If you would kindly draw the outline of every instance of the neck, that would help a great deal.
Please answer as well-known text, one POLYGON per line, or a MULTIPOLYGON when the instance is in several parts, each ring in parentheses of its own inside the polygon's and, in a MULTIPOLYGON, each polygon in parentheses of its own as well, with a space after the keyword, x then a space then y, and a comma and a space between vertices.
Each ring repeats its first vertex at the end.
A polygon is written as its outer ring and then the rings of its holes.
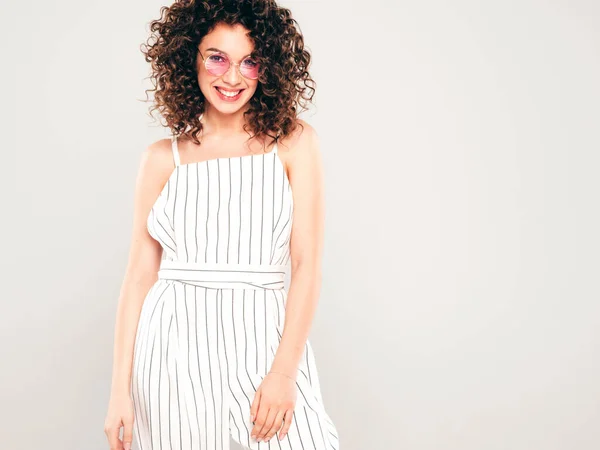
POLYGON ((246 121, 243 114, 249 108, 247 106, 234 113, 229 114, 225 114, 208 104, 206 108, 201 121, 204 126, 204 133, 207 134, 228 135, 243 132, 243 126, 246 121))

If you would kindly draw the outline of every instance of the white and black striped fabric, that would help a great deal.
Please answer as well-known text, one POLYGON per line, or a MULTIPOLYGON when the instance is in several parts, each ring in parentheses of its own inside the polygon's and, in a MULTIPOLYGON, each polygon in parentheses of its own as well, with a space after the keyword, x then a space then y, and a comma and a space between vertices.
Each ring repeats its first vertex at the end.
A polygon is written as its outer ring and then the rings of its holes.
POLYGON ((290 240, 293 212, 292 190, 277 152, 277 143, 269 153, 208 160, 181 165, 176 137, 172 136, 172 145, 175 167, 151 210, 147 222, 148 232, 163 246, 164 254, 157 282, 150 289, 144 301, 136 334, 131 384, 135 415, 133 447, 142 450, 229 450, 231 437, 245 448, 260 450, 339 450, 339 438, 337 430, 324 408, 313 350, 307 341, 297 377, 298 395, 291 428, 281 441, 276 433, 268 442, 258 442, 251 438, 250 408, 256 389, 270 368, 283 331, 287 293, 283 286, 286 266, 290 258, 290 240))

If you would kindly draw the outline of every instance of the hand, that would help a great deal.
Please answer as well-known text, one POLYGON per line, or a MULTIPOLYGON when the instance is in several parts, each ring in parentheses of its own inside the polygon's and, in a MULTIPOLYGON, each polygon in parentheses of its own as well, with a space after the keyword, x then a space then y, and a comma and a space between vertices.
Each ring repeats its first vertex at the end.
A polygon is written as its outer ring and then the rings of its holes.
POLYGON ((278 439, 282 439, 287 433, 290 427, 293 416, 293 411, 295 406, 297 393, 295 380, 283 374, 275 372, 269 372, 265 377, 256 392, 251 408, 251 421, 255 423, 251 433, 252 437, 259 441, 264 439, 266 442, 281 428, 278 439), (282 421, 284 422, 282 429, 282 421))
POLYGON ((111 450, 130 450, 132 441, 134 415, 133 404, 129 395, 111 395, 107 416, 105 420, 104 431, 107 436, 111 450), (122 442, 119 438, 119 435, 121 426, 124 428, 122 442))

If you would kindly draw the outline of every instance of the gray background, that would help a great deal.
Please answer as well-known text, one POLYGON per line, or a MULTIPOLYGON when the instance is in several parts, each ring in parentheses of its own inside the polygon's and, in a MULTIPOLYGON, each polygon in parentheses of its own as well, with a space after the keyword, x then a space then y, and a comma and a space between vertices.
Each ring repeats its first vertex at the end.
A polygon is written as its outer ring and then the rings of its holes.
MULTIPOLYGON (((320 134, 326 174, 326 233, 323 286, 310 338, 316 354, 326 407, 339 428, 342 450, 469 450, 596 449, 600 440, 600 257, 598 196, 600 93, 600 5, 594 1, 320 1, 282 1, 293 10, 315 59, 311 71, 317 82, 316 108, 303 116, 320 134)), ((115 312, 129 245, 135 175, 143 148, 169 133, 148 117, 144 91, 148 69, 138 48, 148 35, 147 23, 158 16, 160 1, 2 2, 2 236, 5 249, 2 268, 0 418, 3 449, 108 449, 103 426, 109 394, 115 312)))

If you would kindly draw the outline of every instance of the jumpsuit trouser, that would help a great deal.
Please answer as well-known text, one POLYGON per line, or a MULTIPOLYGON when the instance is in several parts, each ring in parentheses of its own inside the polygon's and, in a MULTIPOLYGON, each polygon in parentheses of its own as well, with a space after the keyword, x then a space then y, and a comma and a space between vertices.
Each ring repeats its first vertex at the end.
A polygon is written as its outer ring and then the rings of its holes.
POLYGON ((249 435, 254 426, 250 419, 250 409, 256 390, 272 364, 282 334, 287 294, 283 287, 285 267, 278 265, 205 264, 163 260, 157 281, 151 288, 143 304, 136 336, 131 384, 134 407, 134 449, 147 450, 228 450, 231 438, 245 448, 260 450, 339 450, 339 439, 337 431, 323 404, 313 350, 307 340, 296 380, 297 396, 292 423, 287 435, 280 440, 277 432, 269 441, 258 442, 249 435))

